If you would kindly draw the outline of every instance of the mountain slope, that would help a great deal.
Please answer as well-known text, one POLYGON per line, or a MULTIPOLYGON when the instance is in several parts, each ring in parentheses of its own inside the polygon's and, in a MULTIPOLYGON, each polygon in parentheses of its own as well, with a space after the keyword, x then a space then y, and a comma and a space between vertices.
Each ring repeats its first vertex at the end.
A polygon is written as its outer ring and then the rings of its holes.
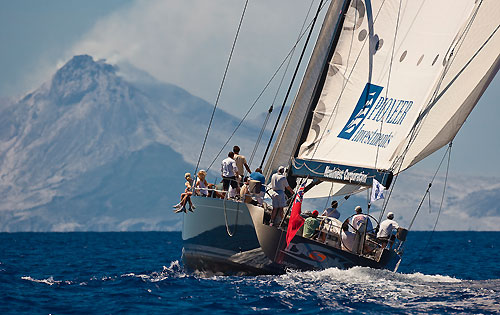
MULTIPOLYGON (((118 69, 102 61, 94 61, 89 55, 76 56, 55 73, 53 78, 15 104, 3 107, 0 113, 0 195, 3 201, 0 206, 1 230, 116 230, 139 229, 168 229, 178 223, 162 222, 174 218, 169 208, 168 216, 159 209, 165 209, 165 203, 173 203, 183 188, 183 173, 193 169, 212 109, 210 104, 177 87, 151 80, 142 84, 129 82, 118 74, 118 69)), ((216 127, 211 134, 202 167, 208 164, 238 123, 238 119, 218 109, 216 116, 216 127)), ((230 145, 238 143, 243 148, 251 146, 251 141, 238 136, 230 145)), ((243 134, 257 134, 257 129, 251 126, 242 126, 243 134)))
POLYGON ((172 212, 171 204, 179 197, 178 188, 182 188, 184 180, 178 169, 189 169, 193 167, 182 160, 181 156, 166 146, 159 144, 152 144, 142 150, 133 152, 94 169, 72 180, 68 181, 57 191, 57 195, 48 203, 28 209, 17 211, 0 211, 0 230, 9 232, 24 231, 68 231, 81 230, 85 231, 168 230, 180 229, 179 216, 175 216, 172 212), (165 163, 165 159, 175 161, 177 163, 165 163))

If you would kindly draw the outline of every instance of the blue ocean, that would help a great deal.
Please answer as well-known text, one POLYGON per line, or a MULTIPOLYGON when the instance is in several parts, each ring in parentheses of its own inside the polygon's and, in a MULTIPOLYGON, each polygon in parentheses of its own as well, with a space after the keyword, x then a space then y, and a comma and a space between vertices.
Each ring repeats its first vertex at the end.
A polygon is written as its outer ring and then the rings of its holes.
POLYGON ((183 268, 181 258, 182 244, 180 232, 137 232, 87 233, 0 233, 0 313, 54 314, 95 313, 103 314, 208 313, 252 314, 257 313, 348 314, 492 314, 500 311, 500 232, 410 232, 402 262, 398 272, 356 267, 349 270, 330 269, 313 272, 290 271, 283 275, 242 277, 187 273, 183 268))

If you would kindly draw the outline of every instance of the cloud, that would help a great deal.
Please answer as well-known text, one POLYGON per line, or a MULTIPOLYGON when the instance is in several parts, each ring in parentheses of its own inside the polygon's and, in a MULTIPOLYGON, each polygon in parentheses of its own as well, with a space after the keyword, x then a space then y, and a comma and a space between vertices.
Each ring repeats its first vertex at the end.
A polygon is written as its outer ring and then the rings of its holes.
MULTIPOLYGON (((145 70, 161 80, 180 86, 212 103, 216 97, 244 5, 242 1, 219 0, 207 1, 199 0, 175 1, 148 0, 150 1, 137 1, 130 6, 117 11, 96 23, 93 29, 88 33, 68 52, 68 56, 83 53, 89 54, 98 59, 104 58, 113 63, 125 61, 145 70)), ((220 104, 234 113, 241 113, 251 104, 293 45, 311 3, 296 0, 283 2, 251 1, 248 6, 238 40, 220 104)), ((314 6, 309 16, 309 21, 315 11, 314 6)), ((268 108, 268 103, 261 108, 268 108)))

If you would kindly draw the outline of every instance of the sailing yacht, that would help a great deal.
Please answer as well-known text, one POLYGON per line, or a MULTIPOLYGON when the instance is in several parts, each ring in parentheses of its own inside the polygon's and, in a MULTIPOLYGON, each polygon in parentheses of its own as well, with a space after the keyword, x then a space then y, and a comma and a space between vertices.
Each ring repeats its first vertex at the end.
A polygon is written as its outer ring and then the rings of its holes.
MULTIPOLYGON (((399 174, 451 142, 497 72, 500 64, 500 0, 332 0, 330 4, 299 89, 264 168, 267 180, 281 166, 287 166, 287 180, 296 190, 303 186, 303 198, 317 198, 352 195, 372 188, 375 182, 389 190, 399 174)), ((355 230, 357 248, 346 249, 342 241, 342 223, 332 220, 323 226, 317 239, 303 238, 299 230, 287 245, 287 219, 274 226, 269 225, 270 206, 243 203, 236 200, 220 199, 192 196, 197 211, 184 214, 182 237, 184 242, 183 261, 187 269, 229 274, 258 274, 281 273, 287 269, 314 270, 335 267, 344 269, 359 266, 396 270, 400 261, 407 230, 401 229, 394 246, 385 246, 366 230, 355 230)), ((379 218, 370 217, 375 228, 385 212, 385 206, 379 218)))

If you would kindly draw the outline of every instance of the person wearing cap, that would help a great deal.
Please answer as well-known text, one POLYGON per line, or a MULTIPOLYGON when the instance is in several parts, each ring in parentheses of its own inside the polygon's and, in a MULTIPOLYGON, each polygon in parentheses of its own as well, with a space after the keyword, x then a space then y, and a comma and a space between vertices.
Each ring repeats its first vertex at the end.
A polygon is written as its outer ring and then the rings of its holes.
POLYGON ((285 215, 283 213, 283 209, 286 205, 285 189, 289 190, 292 195, 294 193, 289 185, 286 176, 284 175, 285 169, 284 165, 278 168, 278 172, 272 175, 270 184, 272 189, 276 194, 273 194, 272 198, 272 202, 273 208, 271 216, 270 224, 274 226, 274 221, 279 211, 281 218, 285 215))
POLYGON ((190 173, 185 173, 185 178, 186 180, 185 187, 186 185, 185 192, 181 194, 181 201, 177 204, 173 206, 174 210, 172 210, 176 213, 182 212, 186 212, 186 203, 190 204, 188 210, 192 212, 195 208, 190 198, 193 192, 192 193, 193 180, 190 173))
POLYGON ((262 172, 261 168, 256 168, 255 172, 254 172, 249 175, 250 179, 251 180, 256 181, 260 183, 260 191, 256 191, 252 192, 252 196, 256 198, 259 205, 263 204, 263 197, 264 199, 266 189, 265 184, 265 177, 262 173, 262 172))
POLYGON ((371 221, 368 217, 368 216, 362 213, 362 209, 359 205, 355 207, 356 216, 355 214, 352 218, 352 224, 353 226, 358 232, 363 233, 365 232, 364 227, 361 231, 360 229, 362 225, 366 223, 366 232, 371 232, 373 231, 373 227, 371 221))
POLYGON ((344 250, 351 252, 356 252, 355 243, 355 239, 356 233, 349 231, 349 227, 348 220, 347 218, 343 223, 341 229, 341 248, 344 250))
POLYGON ((302 236, 304 237, 311 238, 315 235, 320 225, 320 221, 317 218, 319 214, 320 213, 316 210, 312 211, 312 216, 306 219, 305 220, 303 226, 303 232, 302 236))
POLYGON ((333 200, 331 204, 331 207, 324 210, 322 214, 322 216, 330 217, 332 218, 339 219, 340 215, 339 211, 337 210, 338 204, 339 203, 335 200, 333 200))
POLYGON ((379 231, 377 234, 377 239, 379 239, 382 243, 384 248, 388 241, 393 239, 393 233, 392 235, 393 230, 395 230, 399 228, 399 224, 394 220, 394 213, 390 212, 387 215, 387 219, 381 222, 380 226, 379 227, 379 231))

